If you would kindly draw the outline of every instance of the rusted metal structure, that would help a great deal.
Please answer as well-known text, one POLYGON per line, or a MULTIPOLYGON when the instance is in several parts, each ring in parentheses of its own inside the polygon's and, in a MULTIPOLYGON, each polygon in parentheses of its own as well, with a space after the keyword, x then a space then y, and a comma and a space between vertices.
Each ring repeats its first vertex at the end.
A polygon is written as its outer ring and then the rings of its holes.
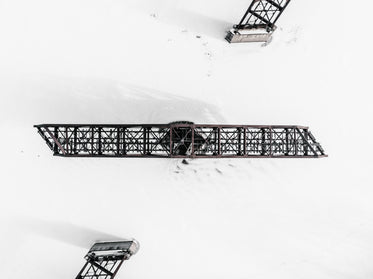
POLYGON ((302 126, 280 125, 275 126, 261 125, 243 125, 195 124, 191 122, 176 122, 168 124, 104 124, 49 124, 35 125, 40 135, 55 155, 69 157, 156 157, 179 158, 225 158, 230 157, 234 158, 251 157, 289 158, 299 158, 322 157, 326 156, 325 152, 307 127, 302 126))
POLYGON ((233 26, 233 28, 228 32, 226 36, 226 40, 231 43, 246 42, 268 42, 271 38, 273 32, 276 28, 275 24, 291 0, 253 0, 239 23, 239 24, 233 26))
POLYGON ((139 245, 137 241, 133 240, 127 241, 102 242, 98 242, 93 245, 85 257, 86 262, 75 279, 113 279, 116 275, 124 261, 127 260, 138 251, 139 245))

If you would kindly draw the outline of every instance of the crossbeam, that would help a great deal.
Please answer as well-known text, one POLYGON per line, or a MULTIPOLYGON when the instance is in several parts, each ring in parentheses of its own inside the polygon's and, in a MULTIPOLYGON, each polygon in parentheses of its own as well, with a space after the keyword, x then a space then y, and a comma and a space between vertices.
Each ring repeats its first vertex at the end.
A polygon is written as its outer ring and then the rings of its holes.
POLYGON ((278 158, 323 157, 327 156, 321 146, 310 132, 308 127, 289 125, 242 125, 196 124, 189 122, 161 124, 49 124, 34 125, 55 156, 74 157, 152 157, 175 158, 214 158, 261 157, 278 158))

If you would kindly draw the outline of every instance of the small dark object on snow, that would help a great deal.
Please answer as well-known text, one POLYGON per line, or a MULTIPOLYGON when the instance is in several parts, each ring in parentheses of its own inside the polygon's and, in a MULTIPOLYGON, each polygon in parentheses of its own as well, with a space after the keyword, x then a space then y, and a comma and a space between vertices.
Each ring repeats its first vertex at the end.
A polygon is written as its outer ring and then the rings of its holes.
POLYGON ((185 159, 183 159, 182 162, 183 164, 188 165, 190 163, 185 159))

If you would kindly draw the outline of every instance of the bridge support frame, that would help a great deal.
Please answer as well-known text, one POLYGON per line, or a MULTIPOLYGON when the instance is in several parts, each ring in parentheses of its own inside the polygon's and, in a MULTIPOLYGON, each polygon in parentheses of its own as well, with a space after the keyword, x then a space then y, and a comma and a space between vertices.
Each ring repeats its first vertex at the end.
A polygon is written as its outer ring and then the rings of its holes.
POLYGON ((226 36, 226 40, 231 43, 248 42, 268 42, 271 40, 272 34, 277 28, 275 24, 291 0, 253 0, 242 18, 238 24, 233 26, 233 28, 228 32, 226 36))
POLYGON ((323 157, 327 155, 307 127, 286 125, 222 125, 200 124, 176 124, 107 125, 97 124, 50 124, 34 125, 41 136, 55 155, 69 157, 154 157, 177 158, 225 158, 230 157, 235 158, 242 157, 296 158, 323 157))

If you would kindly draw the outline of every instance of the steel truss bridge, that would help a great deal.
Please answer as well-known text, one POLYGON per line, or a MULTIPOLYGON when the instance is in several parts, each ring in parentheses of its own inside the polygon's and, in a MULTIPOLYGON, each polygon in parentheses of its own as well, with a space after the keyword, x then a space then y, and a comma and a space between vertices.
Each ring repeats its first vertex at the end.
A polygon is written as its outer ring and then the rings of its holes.
POLYGON ((179 158, 231 158, 254 157, 286 158, 323 157, 327 155, 306 126, 295 126, 229 125, 194 124, 189 122, 176 122, 178 123, 162 124, 105 125, 97 124, 50 124, 34 125, 54 155, 69 157, 156 157, 179 158))
POLYGON ((91 248, 86 256, 85 255, 86 262, 83 267, 75 278, 78 279, 97 279, 101 278, 106 279, 113 279, 116 275, 124 261, 129 259, 132 255, 136 253, 139 248, 138 244, 134 243, 134 241, 121 241, 119 242, 113 242, 95 243, 91 248))

